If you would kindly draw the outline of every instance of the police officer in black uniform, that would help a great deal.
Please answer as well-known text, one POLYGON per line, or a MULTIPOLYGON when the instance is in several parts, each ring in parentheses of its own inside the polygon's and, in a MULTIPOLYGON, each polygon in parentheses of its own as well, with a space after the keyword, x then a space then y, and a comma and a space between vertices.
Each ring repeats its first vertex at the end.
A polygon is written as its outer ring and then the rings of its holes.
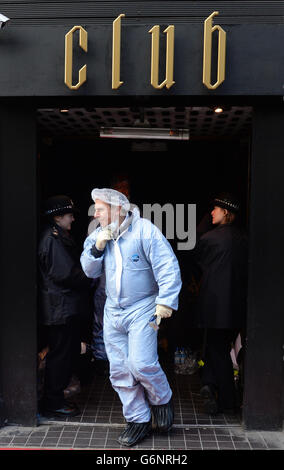
POLYGON ((71 199, 63 194, 49 198, 45 203, 44 214, 47 222, 40 239, 38 252, 39 260, 40 286, 40 322, 44 327, 48 349, 46 364, 43 396, 41 406, 41 413, 65 416, 74 416, 78 414, 79 410, 76 405, 66 402, 64 398, 64 390, 68 385, 72 376, 76 361, 80 353, 80 338, 79 334, 80 306, 82 299, 90 287, 90 281, 85 275, 81 268, 80 261, 80 255, 74 241, 70 235, 71 226, 74 220, 75 207, 71 199))
POLYGON ((237 336, 245 328, 246 310, 247 280, 247 237, 244 231, 236 225, 236 222, 240 207, 235 197, 227 193, 222 193, 212 201, 213 209, 211 213, 213 228, 201 236, 194 250, 194 258, 201 272, 200 289, 195 309, 197 326, 205 329, 205 353, 204 360, 205 364, 202 369, 201 378, 202 384, 201 395, 204 399, 204 406, 206 413, 215 414, 219 412, 235 412, 237 407, 234 381, 232 360, 230 355, 231 347, 237 336))

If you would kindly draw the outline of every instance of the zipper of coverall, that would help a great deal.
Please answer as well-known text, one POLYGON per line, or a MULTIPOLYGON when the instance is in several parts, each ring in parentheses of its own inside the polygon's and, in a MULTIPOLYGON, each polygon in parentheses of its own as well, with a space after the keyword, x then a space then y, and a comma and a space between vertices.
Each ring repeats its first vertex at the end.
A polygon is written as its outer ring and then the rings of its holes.
POLYGON ((115 240, 113 240, 114 246, 114 250, 116 265, 116 288, 118 300, 118 304, 121 309, 120 302, 121 281, 122 273, 122 257, 118 242, 118 241, 123 234, 128 230, 128 226, 123 232, 119 234, 118 238, 115 240))

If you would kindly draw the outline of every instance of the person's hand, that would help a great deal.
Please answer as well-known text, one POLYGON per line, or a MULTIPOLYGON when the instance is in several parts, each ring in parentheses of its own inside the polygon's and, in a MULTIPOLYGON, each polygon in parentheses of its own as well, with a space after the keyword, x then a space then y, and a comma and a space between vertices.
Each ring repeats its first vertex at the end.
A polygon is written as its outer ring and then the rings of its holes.
POLYGON ((106 229, 101 230, 98 235, 95 245, 96 247, 99 251, 103 251, 108 241, 112 239, 112 231, 110 228, 106 228, 106 229))
POLYGON ((161 321, 162 318, 167 318, 171 317, 172 313, 172 309, 169 307, 162 305, 157 304, 155 313, 157 326, 158 325, 159 325, 161 321))

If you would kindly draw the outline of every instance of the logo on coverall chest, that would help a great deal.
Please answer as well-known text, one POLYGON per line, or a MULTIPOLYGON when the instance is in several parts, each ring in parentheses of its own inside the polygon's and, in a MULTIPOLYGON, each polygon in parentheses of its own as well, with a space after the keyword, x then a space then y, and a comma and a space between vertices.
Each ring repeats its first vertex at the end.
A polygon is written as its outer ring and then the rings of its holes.
POLYGON ((134 262, 138 262, 139 260, 139 255, 138 254, 134 254, 133 256, 132 254, 131 260, 134 262))

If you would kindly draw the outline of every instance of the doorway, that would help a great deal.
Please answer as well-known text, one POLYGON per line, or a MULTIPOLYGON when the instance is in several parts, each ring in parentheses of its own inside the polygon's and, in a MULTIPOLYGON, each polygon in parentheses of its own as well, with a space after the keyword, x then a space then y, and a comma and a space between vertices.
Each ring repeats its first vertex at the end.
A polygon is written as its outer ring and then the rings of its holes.
MULTIPOLYGON (((189 128, 190 141, 148 141, 128 139, 103 139, 99 137, 99 127, 131 126, 140 115, 140 108, 94 108, 38 109, 39 175, 39 201, 56 194, 68 194, 80 210, 73 227, 73 234, 79 246, 83 246, 90 222, 91 190, 95 187, 110 187, 119 179, 127 179, 130 186, 130 200, 141 209, 144 204, 196 204, 196 225, 209 210, 209 203, 214 194, 224 191, 232 192, 238 195, 243 209, 241 222, 246 228, 248 216, 250 132, 252 108, 238 106, 226 107, 219 113, 212 107, 147 107, 143 111, 151 127, 164 128, 189 128)), ((198 369, 191 375, 176 374, 172 366, 174 352, 177 346, 183 346, 195 351, 201 348, 202 340, 190 326, 190 305, 182 304, 175 318, 169 320, 162 331, 159 343, 161 358, 167 369, 167 374, 174 393, 176 414, 175 425, 226 425, 239 424, 240 418, 223 415, 208 417, 202 411, 199 390, 199 378, 198 369)), ((90 374, 91 378, 84 376, 85 382, 77 399, 82 411, 81 416, 64 420, 85 423, 123 423, 120 402, 113 391, 107 377, 90 374)), ((188 283, 187 274, 188 253, 177 249, 177 239, 169 239, 179 261, 184 284, 188 283)), ((92 314, 86 316, 86 341, 90 340, 92 314)), ((89 374, 83 364, 84 373, 89 374)))

